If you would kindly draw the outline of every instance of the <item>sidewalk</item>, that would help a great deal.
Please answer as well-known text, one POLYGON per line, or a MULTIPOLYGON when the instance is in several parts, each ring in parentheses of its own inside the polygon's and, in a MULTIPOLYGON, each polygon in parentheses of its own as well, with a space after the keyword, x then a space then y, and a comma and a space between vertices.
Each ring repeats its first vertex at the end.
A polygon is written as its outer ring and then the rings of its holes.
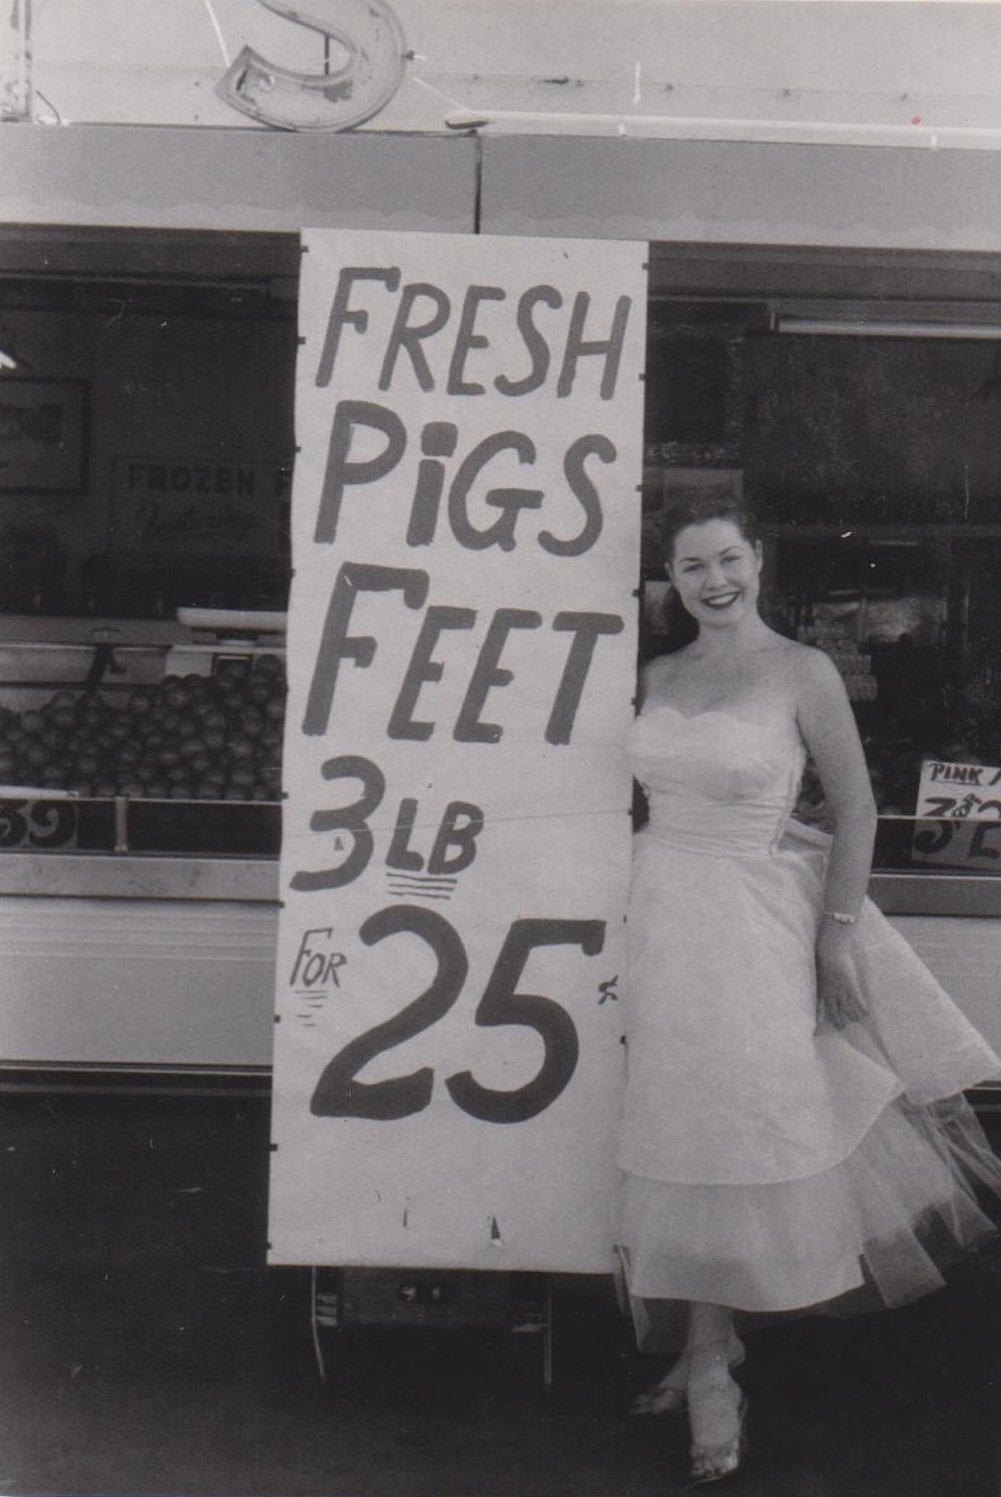
MULTIPOLYGON (((556 1296, 555 1387, 545 1393, 537 1336, 351 1328, 322 1334, 330 1378, 321 1384, 310 1336, 308 1272, 263 1268, 267 1125, 265 1099, 4 1096, 0 1101, 0 1161, 5 1202, 0 1240, 0 1493, 106 1497, 596 1497, 670 1497, 684 1490, 685 1421, 629 1419, 628 1398, 663 1365, 631 1353, 604 1280, 562 1281, 556 1296)), ((948 1290, 901 1312, 850 1322, 805 1321, 770 1327, 754 1339, 744 1379, 752 1403, 748 1470, 720 1490, 734 1497, 996 1497, 1001 1280, 992 1255, 966 1268, 948 1290)))

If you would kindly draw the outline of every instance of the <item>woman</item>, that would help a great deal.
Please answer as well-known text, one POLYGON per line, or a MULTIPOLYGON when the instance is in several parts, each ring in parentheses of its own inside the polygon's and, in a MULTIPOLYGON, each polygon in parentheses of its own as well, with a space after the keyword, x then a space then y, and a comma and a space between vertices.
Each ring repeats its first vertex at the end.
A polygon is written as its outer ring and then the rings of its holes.
POLYGON ((630 750, 650 804, 650 823, 638 834, 629 910, 628 1073, 619 1158, 624 1177, 617 1230, 625 1277, 640 1332, 666 1300, 688 1304, 687 1340, 674 1367, 637 1405, 641 1413, 688 1409, 692 1434, 692 1480, 713 1481, 737 1469, 743 1445, 744 1399, 732 1372, 744 1356, 733 1313, 844 1309, 900 1303, 943 1283, 926 1243, 944 1225, 957 1252, 985 1239, 993 1230, 973 1187, 1001 1197, 1001 1169, 960 1092, 979 1081, 1001 1076, 1001 1063, 866 895, 877 818, 863 752, 842 680, 827 655, 773 632, 758 613, 762 549, 747 513, 726 502, 675 508, 666 518, 668 577, 698 631, 692 643, 647 665, 630 750), (833 837, 789 820, 808 754, 819 773, 833 825, 833 837))

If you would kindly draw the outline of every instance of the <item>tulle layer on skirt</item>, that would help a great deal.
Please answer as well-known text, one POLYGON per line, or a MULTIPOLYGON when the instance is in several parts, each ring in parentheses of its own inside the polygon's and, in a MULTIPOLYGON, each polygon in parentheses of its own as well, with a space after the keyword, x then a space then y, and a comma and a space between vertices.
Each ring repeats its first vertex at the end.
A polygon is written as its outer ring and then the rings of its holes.
POLYGON ((993 1153, 973 1110, 962 1096, 923 1107, 897 1099, 886 1107, 859 1145, 833 1168, 804 1178, 767 1184, 711 1185, 678 1184, 624 1174, 617 1206, 617 1240, 627 1290, 641 1331, 645 1320, 642 1300, 702 1301, 754 1312, 802 1311, 806 1306, 841 1314, 903 1304, 943 1285, 942 1270, 995 1234, 1001 1211, 1001 1160, 993 1153))

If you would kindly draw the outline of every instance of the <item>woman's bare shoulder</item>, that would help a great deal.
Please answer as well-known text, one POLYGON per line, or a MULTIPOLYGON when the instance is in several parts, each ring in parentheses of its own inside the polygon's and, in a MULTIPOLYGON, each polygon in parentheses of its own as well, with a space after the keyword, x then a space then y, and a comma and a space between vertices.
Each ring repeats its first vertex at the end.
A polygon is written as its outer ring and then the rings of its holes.
POLYGON ((841 675, 830 656, 819 648, 793 640, 783 639, 782 648, 777 650, 773 658, 774 674, 783 684, 789 697, 796 705, 798 711, 810 703, 833 702, 843 697, 845 690, 841 675))
POLYGON ((821 686, 834 680, 840 680, 840 675, 830 656, 819 648, 786 638, 782 638, 782 647, 777 653, 777 660, 793 682, 805 686, 821 686))

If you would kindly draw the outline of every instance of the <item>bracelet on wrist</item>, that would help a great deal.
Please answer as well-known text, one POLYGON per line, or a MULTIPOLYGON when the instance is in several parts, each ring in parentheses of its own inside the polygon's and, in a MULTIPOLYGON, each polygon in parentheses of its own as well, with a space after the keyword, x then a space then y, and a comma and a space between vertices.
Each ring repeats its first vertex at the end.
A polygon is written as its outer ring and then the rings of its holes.
POLYGON ((825 909, 822 913, 827 918, 844 927, 851 927, 856 925, 858 920, 858 916, 834 910, 825 909))

